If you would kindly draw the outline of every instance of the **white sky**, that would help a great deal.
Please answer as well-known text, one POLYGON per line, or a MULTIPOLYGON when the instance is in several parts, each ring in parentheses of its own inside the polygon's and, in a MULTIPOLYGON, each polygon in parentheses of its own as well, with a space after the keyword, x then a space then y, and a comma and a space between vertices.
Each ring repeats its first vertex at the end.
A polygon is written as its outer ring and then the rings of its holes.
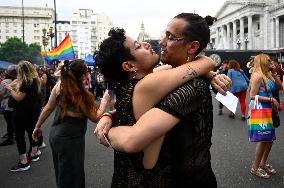
MULTIPOLYGON (((214 16, 224 3, 225 0, 149 0, 56 0, 58 20, 70 20, 73 11, 82 8, 87 8, 99 12, 104 12, 110 19, 115 27, 122 27, 126 30, 127 34, 135 38, 137 37, 139 32, 142 21, 144 22, 146 32, 153 36, 159 36, 161 31, 164 30, 169 20, 179 13, 184 12, 194 12, 202 16, 210 15, 214 16)), ((54 0, 24 0, 24 6, 41 7, 45 7, 46 4, 53 9, 53 4, 54 0)), ((0 0, 0 6, 21 6, 22 0, 0 0)))

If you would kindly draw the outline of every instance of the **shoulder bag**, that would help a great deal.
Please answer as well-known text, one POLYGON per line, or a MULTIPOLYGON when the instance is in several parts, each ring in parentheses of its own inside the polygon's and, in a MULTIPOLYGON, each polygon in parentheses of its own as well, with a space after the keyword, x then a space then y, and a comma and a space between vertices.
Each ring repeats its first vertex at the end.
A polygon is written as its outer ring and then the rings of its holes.
MULTIPOLYGON (((277 128, 280 126, 280 119, 277 109, 274 105, 272 101, 271 103, 272 111, 272 117, 273 125, 276 129, 277 128)), ((270 96, 267 89, 266 85, 264 82, 265 89, 268 97, 274 98, 270 96)))

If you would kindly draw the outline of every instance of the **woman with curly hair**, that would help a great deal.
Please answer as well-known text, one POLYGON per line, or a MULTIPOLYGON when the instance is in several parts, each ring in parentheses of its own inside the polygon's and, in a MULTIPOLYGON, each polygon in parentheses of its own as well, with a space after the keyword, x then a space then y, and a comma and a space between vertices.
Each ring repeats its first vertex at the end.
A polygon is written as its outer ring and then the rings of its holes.
POLYGON ((39 160, 38 150, 37 149, 38 143, 32 139, 32 132, 35 126, 37 120, 39 116, 41 108, 41 88, 40 79, 35 69, 31 63, 27 61, 20 61, 17 67, 17 73, 16 90, 13 89, 12 85, 7 85, 6 88, 10 91, 11 95, 15 101, 14 112, 13 117, 15 129, 16 139, 17 146, 20 157, 20 161, 13 167, 10 170, 14 172, 21 171, 25 171, 30 168, 29 161, 35 161, 39 160), (28 159, 26 152, 25 131, 27 131, 30 143, 32 149, 28 159))
POLYGON ((94 122, 98 121, 99 117, 103 114, 107 101, 106 97, 102 99, 99 110, 96 106, 93 95, 84 87, 83 81, 87 75, 87 66, 83 60, 78 59, 70 62, 66 62, 61 69, 61 81, 56 84, 52 91, 48 102, 41 113, 33 133, 33 137, 36 141, 41 133, 40 127, 56 107, 55 117, 51 129, 49 141, 52 151, 57 187, 76 187, 81 188, 85 186, 84 162, 85 146, 85 135, 87 127, 87 120, 89 119, 94 122))

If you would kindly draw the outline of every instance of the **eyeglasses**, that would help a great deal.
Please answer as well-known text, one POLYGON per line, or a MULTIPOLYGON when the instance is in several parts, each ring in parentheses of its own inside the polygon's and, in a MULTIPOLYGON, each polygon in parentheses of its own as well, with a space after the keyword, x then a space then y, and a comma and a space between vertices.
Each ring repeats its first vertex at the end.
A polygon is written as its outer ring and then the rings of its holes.
POLYGON ((170 41, 180 41, 186 39, 183 37, 177 37, 170 33, 171 32, 166 31, 166 33, 165 31, 162 37, 162 38, 167 40, 170 41))

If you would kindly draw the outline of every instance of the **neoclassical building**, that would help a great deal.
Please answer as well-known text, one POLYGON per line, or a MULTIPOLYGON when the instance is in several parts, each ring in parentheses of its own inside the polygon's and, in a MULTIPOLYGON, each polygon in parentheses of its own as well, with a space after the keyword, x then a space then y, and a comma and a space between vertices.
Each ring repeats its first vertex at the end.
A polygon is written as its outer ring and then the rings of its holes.
POLYGON ((218 20, 211 26, 211 36, 209 48, 220 49, 238 49, 243 50, 247 49, 256 50, 265 50, 278 49, 284 46, 284 0, 227 0, 217 13, 216 16, 218 20))

